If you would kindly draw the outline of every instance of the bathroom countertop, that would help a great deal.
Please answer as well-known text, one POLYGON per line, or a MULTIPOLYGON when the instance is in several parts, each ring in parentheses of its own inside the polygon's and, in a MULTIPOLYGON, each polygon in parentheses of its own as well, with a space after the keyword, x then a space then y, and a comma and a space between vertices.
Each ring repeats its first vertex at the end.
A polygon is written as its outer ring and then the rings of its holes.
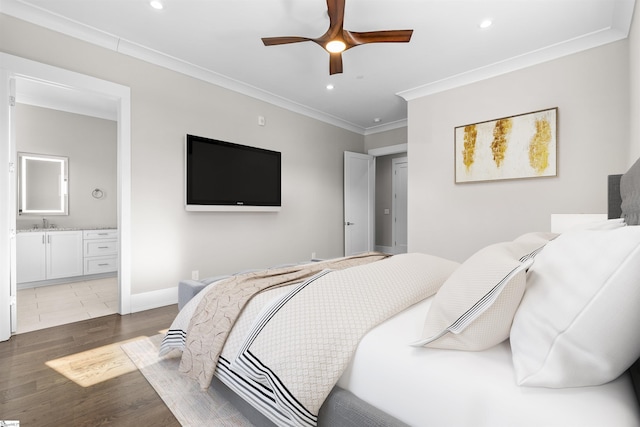
POLYGON ((18 229, 17 231, 18 233, 27 232, 58 231, 73 231, 94 230, 98 230, 117 229, 117 227, 110 226, 106 226, 98 227, 93 226, 91 227, 64 227, 42 228, 38 228, 18 229))

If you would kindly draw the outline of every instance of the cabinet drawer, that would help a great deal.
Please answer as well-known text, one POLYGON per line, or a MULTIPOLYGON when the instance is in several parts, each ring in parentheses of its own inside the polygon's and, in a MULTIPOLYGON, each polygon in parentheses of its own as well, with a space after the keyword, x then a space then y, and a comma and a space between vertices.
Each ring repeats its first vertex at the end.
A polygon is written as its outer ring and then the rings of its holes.
POLYGON ((112 272, 117 271, 117 256, 109 256, 105 257, 101 257, 85 258, 84 263, 84 275, 112 272))
POLYGON ((87 257, 94 256, 113 255, 118 253, 118 240, 84 240, 84 256, 87 257))
POLYGON ((100 230, 84 230, 84 234, 83 236, 85 240, 90 239, 117 239, 118 235, 117 229, 102 229, 100 230))

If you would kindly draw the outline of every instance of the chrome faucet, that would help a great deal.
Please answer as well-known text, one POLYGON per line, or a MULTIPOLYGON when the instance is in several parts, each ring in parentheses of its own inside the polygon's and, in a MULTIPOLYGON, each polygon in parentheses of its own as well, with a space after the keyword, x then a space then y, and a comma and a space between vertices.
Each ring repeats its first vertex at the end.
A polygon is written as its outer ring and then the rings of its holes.
POLYGON ((48 224, 48 220, 45 218, 41 219, 43 220, 43 228, 46 229, 49 227, 48 224))

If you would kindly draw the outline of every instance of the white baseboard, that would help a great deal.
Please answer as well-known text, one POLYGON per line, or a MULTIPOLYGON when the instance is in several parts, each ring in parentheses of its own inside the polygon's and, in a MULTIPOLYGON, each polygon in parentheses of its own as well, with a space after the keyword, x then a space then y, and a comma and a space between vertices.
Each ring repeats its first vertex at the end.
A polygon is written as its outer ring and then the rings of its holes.
POLYGON ((17 283, 17 289, 19 290, 33 288, 70 283, 100 279, 104 278, 117 277, 117 272, 110 272, 108 273, 102 273, 90 275, 84 275, 54 279, 33 282, 17 283))
POLYGON ((171 288, 131 295, 130 299, 131 303, 131 313, 162 307, 169 305, 177 304, 178 300, 178 286, 171 288))
POLYGON ((403 253, 398 251, 398 249, 393 247, 394 246, 389 246, 375 245, 374 250, 382 253, 395 255, 396 254, 403 253))

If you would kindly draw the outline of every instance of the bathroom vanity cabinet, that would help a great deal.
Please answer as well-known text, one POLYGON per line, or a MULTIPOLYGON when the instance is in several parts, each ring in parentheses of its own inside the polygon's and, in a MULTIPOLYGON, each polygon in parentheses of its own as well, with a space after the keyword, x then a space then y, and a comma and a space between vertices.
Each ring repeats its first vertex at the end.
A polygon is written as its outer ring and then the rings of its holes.
POLYGON ((37 282, 117 271, 117 230, 86 230, 24 231, 17 234, 16 245, 17 283, 37 282))

